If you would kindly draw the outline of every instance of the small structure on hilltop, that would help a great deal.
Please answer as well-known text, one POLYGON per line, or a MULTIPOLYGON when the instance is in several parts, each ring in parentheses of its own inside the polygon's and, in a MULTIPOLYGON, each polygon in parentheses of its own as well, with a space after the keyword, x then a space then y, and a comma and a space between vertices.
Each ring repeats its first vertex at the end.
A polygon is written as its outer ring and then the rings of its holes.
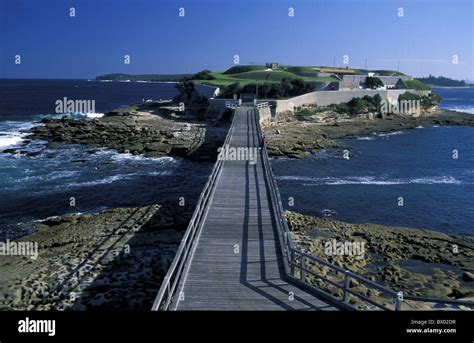
POLYGON ((280 68, 280 64, 278 63, 272 62, 268 62, 265 64, 267 68, 274 70, 278 69, 280 68))

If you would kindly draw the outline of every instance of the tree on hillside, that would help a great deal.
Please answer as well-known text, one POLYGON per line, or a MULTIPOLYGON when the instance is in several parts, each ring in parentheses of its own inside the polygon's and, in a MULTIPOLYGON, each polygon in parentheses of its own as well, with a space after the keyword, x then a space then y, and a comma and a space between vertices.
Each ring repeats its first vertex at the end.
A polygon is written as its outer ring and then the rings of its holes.
POLYGON ((180 82, 176 84, 175 88, 178 90, 179 94, 177 97, 177 101, 182 102, 188 103, 192 99, 193 95, 195 92, 194 84, 192 82, 186 81, 184 82, 180 82))
POLYGON ((223 98, 233 98, 233 95, 242 93, 242 88, 239 82, 236 82, 229 85, 225 87, 222 87, 218 97, 223 98))
POLYGON ((377 94, 372 97, 372 104, 373 102, 375 109, 376 114, 377 112, 377 117, 382 117, 381 110, 382 103, 382 99, 380 95, 378 94, 377 94))
POLYGON ((300 79, 292 79, 291 82, 292 87, 290 95, 295 96, 307 93, 313 91, 313 85, 300 79))
POLYGON ((292 85, 289 79, 285 78, 284 77, 281 81, 280 86, 280 92, 281 96, 286 96, 292 93, 292 85))
POLYGON ((383 82, 377 77, 369 77, 369 76, 365 78, 365 82, 364 83, 366 88, 375 89, 376 89, 379 87, 380 87, 384 86, 383 82))
POLYGON ((231 95, 236 94, 240 94, 242 92, 242 88, 239 82, 237 82, 230 84, 227 88, 227 89, 230 94, 231 95))
POLYGON ((281 88, 279 84, 271 84, 271 85, 267 94, 267 97, 270 98, 276 99, 282 97, 281 90, 281 88))
POLYGON ((184 78, 185 81, 196 80, 213 80, 216 78, 212 75, 210 74, 213 73, 209 70, 203 70, 191 76, 187 77, 184 78))
POLYGON ((242 93, 255 94, 256 92, 256 84, 248 84, 242 87, 242 93))
POLYGON ((445 77, 440 76, 436 77, 430 74, 428 77, 418 78, 415 79, 426 84, 433 85, 449 87, 462 87, 466 86, 466 84, 464 80, 456 80, 445 77))
POLYGON ((257 86, 258 88, 258 99, 266 98, 279 99, 277 98, 297 96, 314 91, 314 84, 300 79, 293 79, 283 78, 280 83, 253 83, 247 84, 241 88, 239 84, 237 83, 224 87, 217 97, 222 98, 231 98, 235 94, 248 93, 253 94, 257 94, 257 86))
POLYGON ((262 84, 259 84, 258 87, 258 98, 267 98, 270 89, 270 85, 266 83, 262 84))

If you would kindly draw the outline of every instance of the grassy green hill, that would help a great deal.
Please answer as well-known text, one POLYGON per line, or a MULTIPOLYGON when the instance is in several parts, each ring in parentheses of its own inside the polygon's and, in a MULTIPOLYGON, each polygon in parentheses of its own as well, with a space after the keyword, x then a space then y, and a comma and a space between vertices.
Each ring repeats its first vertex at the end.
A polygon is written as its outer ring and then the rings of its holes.
POLYGON ((412 79, 414 80, 409 80, 405 81, 405 83, 407 86, 409 88, 417 90, 428 90, 432 89, 426 84, 416 79, 412 79))
POLYGON ((405 74, 398 71, 388 70, 373 70, 373 72, 377 73, 383 76, 396 76, 405 75, 405 74))
MULTIPOLYGON (((358 73, 367 72, 370 70, 360 69, 338 68, 319 66, 280 66, 280 68, 273 70, 261 65, 236 65, 222 72, 215 72, 205 71, 192 75, 185 74, 163 75, 158 74, 138 75, 122 74, 122 73, 102 75, 95 78, 98 80, 113 80, 122 81, 127 80, 136 81, 140 80, 147 81, 180 81, 186 78, 194 82, 221 87, 225 87, 238 82, 242 87, 247 85, 256 83, 269 85, 279 83, 284 79, 293 80, 298 79, 303 81, 312 82, 318 81, 323 82, 341 81, 334 76, 326 77, 317 76, 318 72, 335 73, 358 73)), ((396 71, 386 70, 373 70, 382 75, 405 75, 396 71)), ((410 87, 417 89, 429 89, 427 86, 419 82, 411 82, 410 87)))
POLYGON ((223 72, 223 74, 230 75, 235 74, 252 71, 264 70, 268 69, 264 66, 260 65, 236 65, 238 66, 234 66, 223 72))
MULTIPOLYGON (((212 72, 211 75, 215 78, 212 80, 193 80, 196 82, 216 86, 224 87, 234 83, 239 83, 243 86, 255 83, 266 83, 270 84, 275 83, 280 83, 285 78, 289 80, 296 79, 300 79, 306 81, 323 81, 325 82, 338 81, 336 78, 330 77, 302 76, 290 71, 293 69, 280 69, 274 70, 268 69, 263 66, 235 66, 223 72, 212 72)), ((313 68, 308 70, 315 72, 313 68)))
MULTIPOLYGON (((324 72, 329 73, 334 72, 361 73, 370 71, 365 69, 356 69, 336 68, 320 66, 281 66, 277 70, 272 70, 262 65, 238 65, 230 68, 222 72, 214 72, 210 73, 214 79, 212 80, 204 80, 194 79, 193 81, 214 86, 225 87, 233 83, 240 83, 241 86, 257 83, 279 83, 285 78, 289 80, 298 79, 305 81, 320 81, 325 82, 340 81, 334 77, 319 77, 317 72, 324 72)), ((381 75, 406 75, 399 72, 390 70, 372 70, 381 75)), ((418 83, 416 86, 422 87, 418 83)))

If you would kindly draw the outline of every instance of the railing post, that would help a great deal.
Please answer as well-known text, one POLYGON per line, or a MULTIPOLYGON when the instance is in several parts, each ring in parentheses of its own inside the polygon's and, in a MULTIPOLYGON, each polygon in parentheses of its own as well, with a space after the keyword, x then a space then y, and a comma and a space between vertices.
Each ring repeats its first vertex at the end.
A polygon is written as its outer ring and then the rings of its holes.
POLYGON ((344 279, 343 296, 343 302, 347 303, 349 299, 349 294, 348 289, 349 291, 350 277, 348 271, 346 270, 344 274, 344 279))
POLYGON ((300 267, 301 273, 301 281, 305 283, 306 282, 306 278, 305 269, 306 268, 305 261, 305 256, 303 255, 301 255, 300 267))
POLYGON ((403 292, 399 291, 401 292, 397 293, 396 297, 395 306, 395 311, 399 311, 401 308, 401 304, 403 301, 403 292))
POLYGON ((395 305, 395 311, 399 311, 401 308, 401 301, 398 300, 398 297, 397 297, 395 305))
POLYGON ((294 250, 290 250, 290 262, 291 260, 290 269, 290 273, 292 277, 295 275, 295 267, 293 263, 294 263, 295 259, 295 255, 294 250))

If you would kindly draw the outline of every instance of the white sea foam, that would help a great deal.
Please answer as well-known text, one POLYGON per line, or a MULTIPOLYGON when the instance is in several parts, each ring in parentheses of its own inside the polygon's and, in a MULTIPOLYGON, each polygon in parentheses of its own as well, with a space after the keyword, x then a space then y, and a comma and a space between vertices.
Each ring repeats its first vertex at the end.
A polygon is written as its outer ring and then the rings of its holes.
MULTIPOLYGON (((56 216, 50 216, 45 218, 33 220, 33 222, 40 223, 44 222, 61 218, 62 216, 58 216, 54 215, 56 216)), ((107 207, 100 207, 95 211, 88 212, 88 213, 93 215, 98 214, 103 211, 107 207)), ((80 216, 84 214, 84 212, 80 212, 79 211, 75 212, 65 214, 68 216, 80 216)))
POLYGON ((449 107, 446 109, 458 112, 462 112, 467 113, 474 114, 474 107, 472 106, 451 106, 453 107, 449 107))
MULTIPOLYGON (((35 117, 39 120, 46 118, 49 119, 60 119, 64 117, 65 116, 70 116, 76 119, 83 119, 85 118, 92 119, 104 117, 105 113, 99 113, 93 112, 87 113, 79 112, 75 112, 73 113, 57 113, 43 114, 39 114, 35 117)), ((37 125, 39 124, 34 124, 37 125)))
POLYGON ((334 210, 328 209, 324 209, 320 211, 321 215, 323 215, 325 217, 330 217, 334 215, 337 215, 337 212, 334 210))
POLYGON ((435 176, 431 177, 432 176, 418 178, 392 179, 377 178, 372 176, 349 177, 343 178, 327 177, 319 178, 315 177, 285 176, 281 176, 276 179, 282 180, 299 181, 304 182, 304 186, 325 185, 393 185, 416 184, 460 184, 464 183, 452 176, 443 176, 439 177, 435 176))
POLYGON ((161 157, 147 157, 143 155, 134 155, 130 153, 116 153, 118 152, 108 150, 107 152, 100 152, 103 154, 110 154, 112 160, 119 161, 133 160, 134 161, 147 161, 151 160, 157 162, 161 162, 164 164, 170 164, 176 162, 177 160, 172 157, 167 156, 161 157))
POLYGON ((35 125, 31 122, 9 121, 1 122, 1 124, 3 129, 0 133, 0 149, 4 149, 10 147, 15 147, 20 145, 23 141, 25 137, 30 134, 21 132, 20 131, 29 129, 35 125))
POLYGON ((124 174, 119 174, 111 176, 106 177, 102 179, 100 179, 89 181, 68 183, 67 185, 59 185, 55 187, 56 190, 60 189, 64 189, 93 186, 104 185, 113 183, 119 181, 128 180, 148 176, 159 176, 172 175, 172 171, 157 171, 155 172, 134 173, 124 174))
POLYGON ((127 161, 150 163, 157 163, 161 165, 173 165, 180 161, 170 156, 156 157, 148 157, 144 155, 136 155, 129 153, 120 153, 114 150, 107 148, 100 148, 93 151, 93 156, 101 157, 106 158, 110 158, 110 160, 117 162, 129 162, 127 161))
MULTIPOLYGON (((106 184, 110 184, 117 181, 123 180, 130 179, 136 176, 138 174, 117 174, 119 175, 115 175, 96 180, 73 183, 69 183, 66 187, 66 188, 70 188, 83 187, 101 185, 106 184)), ((59 185, 54 188, 59 189, 61 189, 65 187, 63 185, 59 185)))
POLYGON ((100 118, 104 116, 106 114, 102 113, 88 112, 87 113, 79 112, 76 112, 72 113, 61 113, 57 115, 61 117, 69 115, 75 118, 76 118, 80 119, 85 117, 91 119, 100 118))
POLYGON ((401 135, 406 133, 403 131, 393 131, 395 132, 383 133, 378 134, 379 137, 387 137, 397 135, 401 135))
POLYGON ((4 148, 17 146, 18 145, 23 141, 23 138, 19 136, 11 135, 4 135, 0 134, 0 148, 4 148))
POLYGON ((95 118, 100 118, 104 116, 106 114, 102 113, 87 113, 84 115, 88 118, 94 119, 95 118))
POLYGON ((48 174, 43 175, 29 176, 28 176, 23 179, 24 181, 35 180, 42 180, 49 181, 67 178, 77 175, 80 172, 73 170, 62 170, 60 171, 54 171, 48 174))
POLYGON ((357 137, 357 140, 373 140, 376 138, 368 136, 363 136, 365 137, 357 137))

